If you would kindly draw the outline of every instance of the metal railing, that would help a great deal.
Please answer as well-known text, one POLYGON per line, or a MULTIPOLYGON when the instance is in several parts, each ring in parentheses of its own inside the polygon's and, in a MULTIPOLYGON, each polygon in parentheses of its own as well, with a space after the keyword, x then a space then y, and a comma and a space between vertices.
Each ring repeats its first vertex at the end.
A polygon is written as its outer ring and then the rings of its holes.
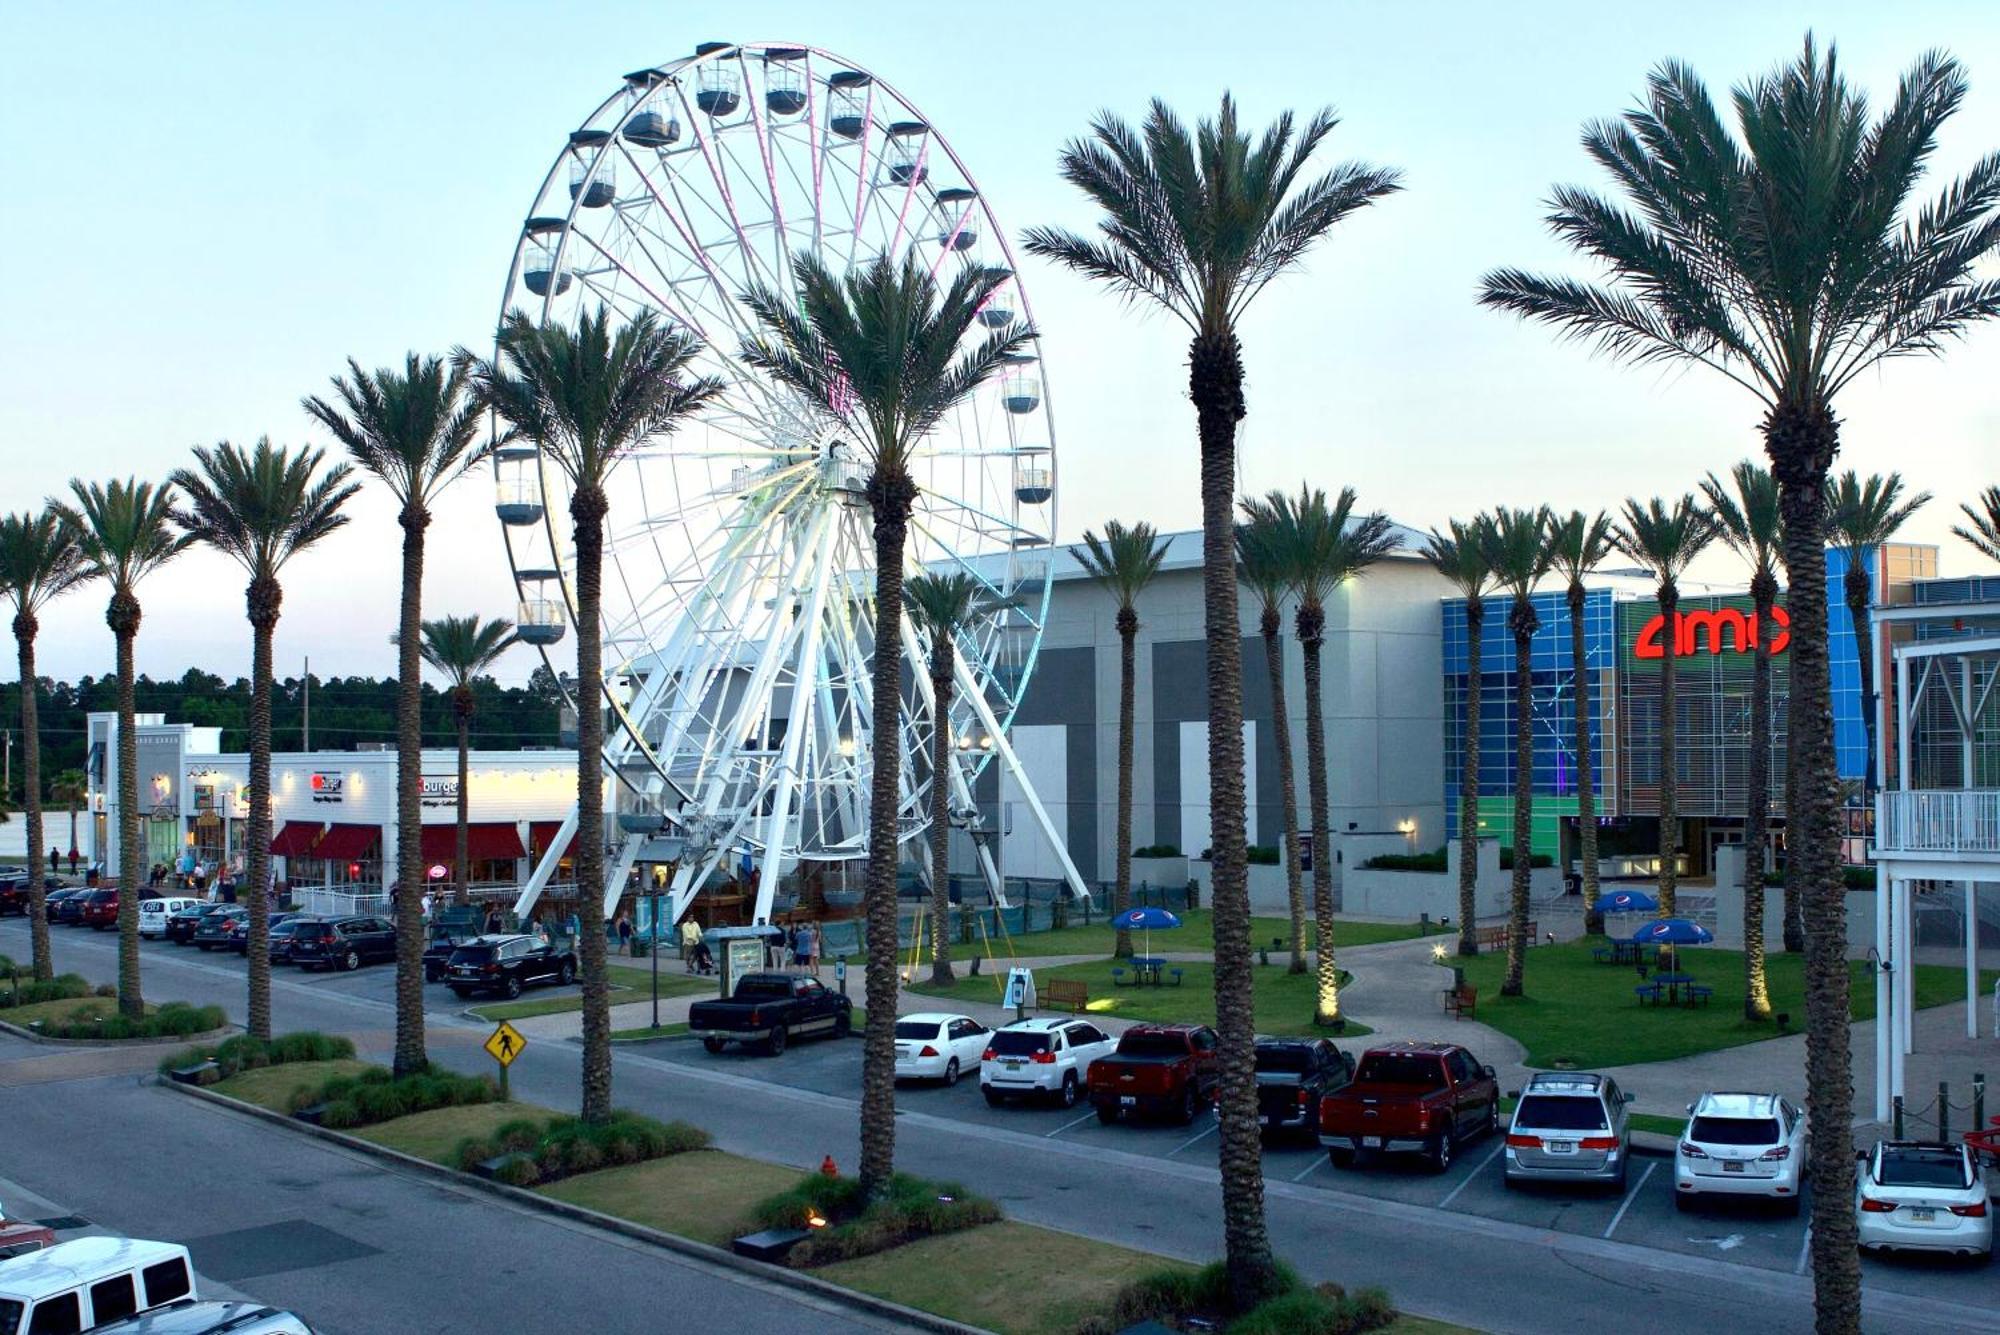
POLYGON ((1877 849, 1884 853, 1961 853, 2000 854, 2000 789, 1886 791, 1878 794, 1877 849))

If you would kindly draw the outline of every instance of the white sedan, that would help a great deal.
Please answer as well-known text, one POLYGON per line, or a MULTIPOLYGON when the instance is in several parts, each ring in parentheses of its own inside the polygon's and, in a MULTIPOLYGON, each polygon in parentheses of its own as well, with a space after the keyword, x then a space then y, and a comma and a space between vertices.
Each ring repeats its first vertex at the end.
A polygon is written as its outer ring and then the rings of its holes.
POLYGON ((976 1073, 992 1033, 988 1027, 964 1015, 945 1013, 920 1013, 899 1017, 895 1030, 895 1078, 939 1080, 948 1085, 955 1084, 962 1074, 976 1073))
POLYGON ((1856 1207, 1860 1246, 1866 1250, 1923 1250, 1969 1257, 1991 1255, 1993 1229, 1987 1189, 1978 1163, 1962 1143, 1882 1141, 1866 1154, 1857 1182, 1856 1207))
POLYGON ((143 938, 164 937, 167 918, 171 915, 204 903, 200 899, 185 897, 146 898, 139 905, 138 934, 143 938))

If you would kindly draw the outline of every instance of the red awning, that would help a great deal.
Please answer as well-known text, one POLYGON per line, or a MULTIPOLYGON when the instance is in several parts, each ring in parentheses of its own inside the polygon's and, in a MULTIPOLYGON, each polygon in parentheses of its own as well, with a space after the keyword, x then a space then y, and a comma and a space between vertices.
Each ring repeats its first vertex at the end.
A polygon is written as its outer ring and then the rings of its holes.
POLYGON ((320 836, 325 827, 322 823, 306 821, 287 821, 271 841, 270 852, 279 856, 294 857, 304 855, 320 836))
MULTIPOLYGON (((547 849, 553 845, 560 831, 562 822, 558 821, 531 822, 529 842, 537 857, 541 856, 547 849)), ((564 850, 567 854, 568 845, 564 844, 564 850)))
POLYGON ((320 859, 335 861, 357 859, 377 849, 381 839, 381 830, 377 825, 336 824, 330 826, 312 850, 313 856, 320 859))
MULTIPOLYGON (((524 855, 517 827, 511 822, 499 823, 469 823, 468 828, 468 857, 471 862, 518 859, 524 855)), ((421 837, 422 856, 426 863, 443 863, 449 865, 456 857, 456 826, 451 824, 441 825, 424 825, 421 837)))

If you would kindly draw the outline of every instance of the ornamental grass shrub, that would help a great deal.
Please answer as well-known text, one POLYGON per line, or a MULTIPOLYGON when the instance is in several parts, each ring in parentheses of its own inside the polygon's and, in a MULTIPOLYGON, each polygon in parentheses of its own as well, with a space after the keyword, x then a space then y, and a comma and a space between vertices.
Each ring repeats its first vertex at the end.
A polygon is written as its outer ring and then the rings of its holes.
POLYGON ((353 1129, 436 1109, 487 1103, 499 1098, 498 1087, 490 1077, 462 1075, 433 1066, 398 1078, 385 1068, 373 1067, 354 1075, 338 1076, 294 1092, 289 1102, 293 1113, 315 1105, 324 1105, 319 1124, 334 1129, 353 1129))
POLYGON ((180 1037, 221 1029, 227 1022, 221 1007, 212 1005, 197 1007, 185 1002, 176 1001, 167 1003, 141 1017, 131 1019, 112 1010, 100 1010, 95 1007, 84 1008, 66 1020, 45 1022, 40 1031, 44 1036, 72 1040, 111 1040, 180 1037))
POLYGON ((972 1194, 959 1184, 896 1174, 884 1198, 870 1203, 863 1198, 859 1179, 812 1174, 788 1190, 760 1201, 752 1214, 762 1228, 805 1228, 814 1216, 828 1221, 790 1251, 786 1263, 795 1268, 812 1268, 876 1253, 927 1237, 951 1233, 998 1221, 1003 1215, 995 1202, 972 1194))
MULTIPOLYGON (((13 986, 0 992, 0 1008, 8 1009, 60 1000, 80 999, 92 995, 92 988, 79 974, 67 973, 48 980, 38 981, 16 977, 13 986)), ((16 967, 9 961, 0 960, 10 967, 2 971, 14 977, 16 967)))
POLYGON ((496 1174, 499 1180, 518 1186, 536 1185, 605 1168, 630 1165, 709 1147, 712 1139, 706 1131, 683 1121, 664 1122, 625 1110, 615 1110, 608 1121, 592 1124, 570 1115, 547 1122, 523 1118, 501 1124, 491 1135, 464 1138, 453 1151, 453 1162, 463 1171, 471 1171, 489 1160, 510 1154, 520 1156, 502 1165, 496 1174))
POLYGON ((233 1036, 215 1045, 200 1045, 181 1050, 161 1059, 159 1066, 160 1074, 212 1060, 218 1065, 220 1078, 225 1079, 246 1070, 302 1062, 350 1059, 356 1054, 351 1039, 315 1031, 298 1031, 263 1041, 246 1034, 233 1036))
POLYGON ((1225 1264, 1216 1262, 1197 1270, 1169 1269, 1142 1276, 1121 1289, 1108 1310, 1083 1320, 1076 1335, 1111 1335, 1127 1327, 1153 1320, 1179 1329, 1178 1322, 1195 1317, 1230 1335, 1361 1335, 1390 1326, 1397 1315, 1385 1291, 1371 1288, 1348 1293, 1338 1284, 1305 1285, 1288 1265, 1279 1264, 1279 1292, 1247 1313, 1234 1314, 1225 1264))

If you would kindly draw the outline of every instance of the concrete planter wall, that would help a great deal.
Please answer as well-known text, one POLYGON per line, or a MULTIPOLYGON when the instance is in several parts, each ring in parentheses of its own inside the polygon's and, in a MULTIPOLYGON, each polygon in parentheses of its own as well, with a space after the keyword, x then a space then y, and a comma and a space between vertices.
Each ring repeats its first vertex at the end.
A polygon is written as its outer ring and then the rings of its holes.
MULTIPOLYGON (((1286 870, 1283 865, 1250 864, 1247 869, 1249 902, 1253 915, 1288 917, 1290 912, 1286 870)), ((1302 887, 1307 899, 1307 913, 1311 914, 1311 877, 1307 875, 1302 878, 1302 887)))
POLYGON ((1177 890, 1185 887, 1190 878, 1190 859, 1185 856, 1168 857, 1134 857, 1131 861, 1132 885, 1146 884, 1156 887, 1169 887, 1177 890))

